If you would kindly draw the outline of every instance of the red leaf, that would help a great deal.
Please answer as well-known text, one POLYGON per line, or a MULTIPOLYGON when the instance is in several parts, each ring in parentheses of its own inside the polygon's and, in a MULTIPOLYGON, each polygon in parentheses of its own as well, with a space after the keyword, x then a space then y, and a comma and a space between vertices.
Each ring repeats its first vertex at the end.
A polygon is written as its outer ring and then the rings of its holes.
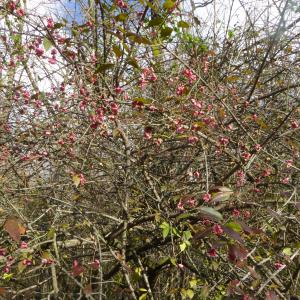
POLYGON ((80 266, 77 260, 74 260, 73 265, 73 275, 75 276, 79 276, 80 274, 84 272, 84 270, 83 266, 80 266))
POLYGON ((248 252, 247 249, 239 245, 229 245, 228 258, 231 262, 236 263, 240 261, 246 260, 248 252))
POLYGON ((242 227, 243 231, 247 234, 252 234, 253 232, 253 230, 247 225, 242 221, 240 220, 236 220, 237 223, 242 227))
POLYGON ((235 279, 235 280, 230 281, 227 287, 227 294, 230 295, 241 294, 242 292, 241 288, 237 286, 239 284, 239 280, 235 279))

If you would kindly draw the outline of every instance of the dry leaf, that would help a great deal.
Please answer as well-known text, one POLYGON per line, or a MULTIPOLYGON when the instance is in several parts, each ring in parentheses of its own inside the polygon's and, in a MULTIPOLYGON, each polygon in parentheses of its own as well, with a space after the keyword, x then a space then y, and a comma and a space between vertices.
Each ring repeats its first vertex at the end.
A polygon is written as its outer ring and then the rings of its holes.
POLYGON ((85 286, 83 290, 83 291, 86 296, 88 296, 92 294, 92 288, 91 284, 89 284, 85 286))
POLYGON ((26 228, 22 225, 22 221, 19 218, 15 217, 8 217, 5 222, 3 226, 4 230, 7 231, 10 236, 14 241, 19 242, 20 242, 21 236, 22 235, 26 233, 26 228))
POLYGON ((5 296, 6 292, 7 292, 6 288, 2 287, 0 287, 0 296, 5 296))

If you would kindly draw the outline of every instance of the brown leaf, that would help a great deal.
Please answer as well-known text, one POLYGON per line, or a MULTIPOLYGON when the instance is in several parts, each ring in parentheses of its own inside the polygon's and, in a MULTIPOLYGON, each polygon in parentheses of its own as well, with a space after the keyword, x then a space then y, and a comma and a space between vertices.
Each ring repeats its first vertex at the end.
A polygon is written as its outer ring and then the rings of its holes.
POLYGON ((5 296, 5 295, 7 292, 6 288, 2 287, 0 287, 0 296, 5 296))
POLYGON ((19 218, 15 217, 8 217, 5 222, 3 226, 4 230, 7 231, 10 236, 14 241, 19 242, 20 242, 21 236, 22 235, 26 233, 26 229, 22 224, 21 220, 19 218))
POLYGON ((230 295, 241 294, 242 292, 241 288, 239 287, 238 286, 239 280, 235 279, 237 280, 234 280, 230 281, 227 287, 227 294, 230 295))
POLYGON ((261 277, 255 270, 255 269, 250 266, 247 266, 248 269, 254 279, 260 279, 261 277))
POLYGON ((89 284, 85 286, 83 290, 83 291, 86 296, 88 296, 92 294, 92 288, 91 284, 89 284))
POLYGON ((268 291, 266 294, 266 300, 279 300, 279 298, 275 292, 273 291, 268 291))

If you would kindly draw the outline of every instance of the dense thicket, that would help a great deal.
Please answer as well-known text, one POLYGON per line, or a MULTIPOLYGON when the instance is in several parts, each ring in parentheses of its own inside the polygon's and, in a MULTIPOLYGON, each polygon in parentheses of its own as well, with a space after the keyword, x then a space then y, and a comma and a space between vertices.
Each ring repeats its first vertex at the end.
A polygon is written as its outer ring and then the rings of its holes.
POLYGON ((76 13, 72 15, 73 3, 58 3, 61 14, 43 16, 28 8, 29 2, 5 0, 0 7, 1 60, 0 163, 1 194, 0 199, 2 224, 0 258, 0 295, 5 299, 286 299, 293 295, 299 295, 300 241, 298 186, 299 182, 299 24, 299 5, 293 1, 273 1, 271 6, 257 6, 261 13, 257 18, 243 1, 238 5, 244 16, 244 22, 238 26, 232 25, 234 0, 224 25, 215 8, 222 9, 218 1, 187 2, 159 1, 76 1, 76 13), (202 17, 201 13, 213 7, 215 14, 202 17))

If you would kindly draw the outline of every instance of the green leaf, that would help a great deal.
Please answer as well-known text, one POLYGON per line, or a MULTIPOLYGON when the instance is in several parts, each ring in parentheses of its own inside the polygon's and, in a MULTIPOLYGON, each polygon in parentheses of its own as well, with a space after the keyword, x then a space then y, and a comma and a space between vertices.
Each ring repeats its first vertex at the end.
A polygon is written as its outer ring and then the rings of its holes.
POLYGON ((141 36, 141 38, 140 36, 137 42, 141 44, 151 45, 152 44, 150 40, 148 38, 144 37, 141 36))
POLYGON ((65 24, 61 23, 55 23, 54 25, 54 29, 59 29, 65 26, 65 24))
POLYGON ((198 282, 196 278, 192 278, 189 282, 191 288, 195 288, 197 286, 198 282))
POLYGON ((43 43, 43 44, 45 51, 48 51, 53 45, 51 41, 47 38, 44 38, 43 43))
POLYGON ((115 17, 116 21, 121 22, 123 22, 127 20, 128 16, 128 14, 122 13, 121 13, 115 17))
POLYGON ((113 50, 115 54, 117 57, 121 57, 123 52, 122 51, 120 47, 116 45, 113 45, 113 50))
POLYGON ((152 45, 152 51, 154 56, 156 57, 160 55, 160 50, 159 45, 152 45))
POLYGON ((189 289, 186 290, 186 294, 190 300, 191 299, 194 297, 194 293, 193 290, 189 289))
POLYGON ((218 220, 222 220, 223 218, 223 217, 220 212, 219 213, 216 209, 209 207, 202 206, 200 209, 200 212, 204 214, 212 217, 218 220))
POLYGON ((161 36, 162 38, 166 38, 170 36, 173 30, 173 29, 169 27, 165 27, 164 29, 163 27, 160 31, 161 36))
POLYGON ((77 30, 74 28, 72 28, 71 31, 74 37, 75 35, 75 37, 78 36, 79 33, 78 30, 77 30))
POLYGON ((190 298, 188 299, 192 299, 194 296, 194 291, 190 289, 181 289, 181 293, 183 297, 183 299, 190 298))
POLYGON ((55 234, 55 230, 52 226, 52 229, 51 227, 47 233, 47 237, 50 239, 53 239, 55 234))
POLYGON ((201 289, 200 298, 201 299, 207 299, 208 295, 209 297, 209 292, 210 290, 208 286, 206 285, 201 289))
POLYGON ((176 236, 180 237, 179 232, 175 227, 172 227, 172 233, 176 236))
POLYGON ((191 216, 191 214, 187 213, 182 213, 184 214, 180 214, 177 218, 176 216, 176 220, 179 220, 187 218, 191 216))
POLYGON ((126 35, 129 39, 139 44, 144 44, 151 45, 151 41, 147 38, 143 36, 141 36, 131 32, 127 32, 126 35))
POLYGON ((171 265, 172 264, 175 266, 177 266, 177 263, 175 258, 170 258, 171 265))
POLYGON ((173 8, 174 7, 176 2, 171 0, 166 0, 163 5, 163 8, 168 10, 173 8))
POLYGON ((232 30, 228 30, 228 38, 230 39, 234 37, 234 31, 232 30))
POLYGON ((148 105, 146 104, 150 104, 153 102, 149 99, 148 99, 141 97, 136 98, 132 99, 137 102, 138 102, 148 105))
POLYGON ((161 25, 164 21, 164 18, 163 18, 159 16, 151 20, 149 21, 151 22, 149 22, 147 27, 152 27, 161 25))
POLYGON ((146 300, 147 298, 147 293, 143 293, 140 297, 139 295, 139 300, 146 300))
POLYGON ((291 248, 284 248, 282 252, 284 254, 288 256, 291 256, 293 254, 291 248))
POLYGON ((243 230, 240 224, 239 224, 235 222, 229 222, 224 225, 229 228, 230 228, 235 231, 238 232, 242 232, 243 230))
POLYGON ((162 231, 163 238, 166 238, 167 237, 169 233, 171 228, 170 224, 169 224, 165 222, 164 222, 159 226, 162 230, 162 231))
POLYGON ((191 232, 189 231, 185 231, 184 230, 183 235, 184 240, 189 240, 192 236, 191 232))
POLYGON ((129 60, 127 61, 129 65, 130 65, 135 68, 138 69, 140 68, 136 59, 134 58, 129 58, 131 59, 127 59, 129 60))
POLYGON ((13 278, 13 274, 11 273, 4 273, 2 277, 4 280, 8 281, 12 279, 13 278))
POLYGON ((182 243, 181 243, 179 247, 181 248, 179 249, 183 252, 187 247, 187 244, 184 242, 182 243))
POLYGON ((114 64, 110 63, 105 63, 107 64, 99 64, 96 68, 96 73, 100 73, 105 71, 114 67, 114 64))
POLYGON ((185 28, 189 28, 190 26, 187 22, 183 21, 179 21, 177 24, 178 27, 185 28))
POLYGON ((16 35, 12 35, 12 39, 14 40, 15 44, 20 44, 22 40, 22 38, 21 34, 14 34, 16 35))

